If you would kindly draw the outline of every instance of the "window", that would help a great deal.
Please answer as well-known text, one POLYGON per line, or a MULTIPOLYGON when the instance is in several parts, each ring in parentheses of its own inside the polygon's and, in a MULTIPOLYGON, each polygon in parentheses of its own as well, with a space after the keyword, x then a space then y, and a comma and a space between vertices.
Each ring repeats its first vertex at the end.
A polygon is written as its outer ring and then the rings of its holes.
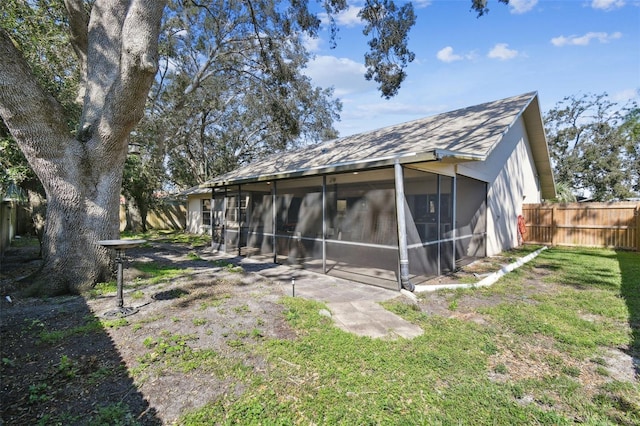
POLYGON ((210 226, 211 224, 211 200, 209 199, 202 199, 202 225, 210 226))
POLYGON ((240 201, 240 217, 238 217, 238 198, 237 194, 227 196, 227 200, 225 214, 225 218, 227 223, 227 227, 236 229, 240 226, 245 226, 247 207, 247 197, 245 193, 243 197, 240 201))

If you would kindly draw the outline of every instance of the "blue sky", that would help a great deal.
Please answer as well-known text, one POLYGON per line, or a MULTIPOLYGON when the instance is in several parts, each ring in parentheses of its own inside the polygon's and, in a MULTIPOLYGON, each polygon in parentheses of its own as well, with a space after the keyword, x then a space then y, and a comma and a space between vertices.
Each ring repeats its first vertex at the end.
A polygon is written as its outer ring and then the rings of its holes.
POLYGON ((640 101, 640 0, 511 0, 508 6, 493 0, 488 1, 489 13, 479 19, 470 9, 471 0, 414 0, 417 22, 410 35, 409 47, 417 56, 407 69, 408 77, 397 96, 388 101, 381 97, 374 82, 364 80, 363 56, 367 48, 366 39, 362 34, 363 24, 357 19, 357 12, 364 1, 351 1, 349 10, 337 18, 341 25, 335 50, 329 48, 328 34, 324 31, 317 40, 309 40, 308 46, 315 55, 306 72, 318 86, 334 88, 335 94, 343 103, 341 121, 335 124, 341 136, 345 136, 480 103, 533 91, 538 91, 543 112, 552 108, 566 96, 608 92, 610 100, 623 104, 630 100, 640 101))

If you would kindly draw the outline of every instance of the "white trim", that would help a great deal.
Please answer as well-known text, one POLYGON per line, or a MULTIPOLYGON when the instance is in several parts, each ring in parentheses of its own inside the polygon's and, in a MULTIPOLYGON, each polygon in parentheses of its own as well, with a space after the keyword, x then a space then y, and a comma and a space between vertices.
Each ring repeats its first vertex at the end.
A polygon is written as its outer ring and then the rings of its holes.
POLYGON ((489 286, 495 283, 503 276, 528 262, 539 255, 543 251, 549 247, 545 246, 516 261, 491 274, 480 281, 472 284, 452 284, 422 285, 416 285, 415 292, 432 292, 445 289, 461 289, 485 287, 489 286))

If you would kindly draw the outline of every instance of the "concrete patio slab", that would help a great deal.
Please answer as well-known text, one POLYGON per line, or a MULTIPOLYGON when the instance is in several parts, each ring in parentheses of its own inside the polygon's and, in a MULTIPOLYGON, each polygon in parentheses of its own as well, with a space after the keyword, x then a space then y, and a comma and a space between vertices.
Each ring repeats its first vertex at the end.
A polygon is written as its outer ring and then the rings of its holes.
POLYGON ((400 337, 410 339, 420 335, 424 332, 420 327, 405 320, 393 313, 386 310, 377 302, 366 300, 360 300, 351 302, 328 302, 327 306, 333 314, 334 321, 338 327, 346 331, 365 336, 376 338, 391 338, 400 337))
POLYGON ((249 259, 244 259, 240 262, 246 271, 255 273, 280 283, 284 293, 290 296, 300 297, 325 303, 331 312, 334 323, 343 330, 362 336, 391 339, 400 338, 410 339, 423 334, 423 330, 418 326, 383 308, 379 303, 391 299, 402 296, 401 292, 373 286, 281 265, 256 262, 249 259))

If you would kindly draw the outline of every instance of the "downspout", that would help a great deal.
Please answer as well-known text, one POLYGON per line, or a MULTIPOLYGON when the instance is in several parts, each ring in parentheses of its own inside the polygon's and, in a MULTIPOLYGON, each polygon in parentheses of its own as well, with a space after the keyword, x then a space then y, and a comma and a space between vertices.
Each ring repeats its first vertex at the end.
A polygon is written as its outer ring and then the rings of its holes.
POLYGON ((236 205, 237 213, 238 230, 237 239, 237 253, 238 257, 241 257, 242 224, 241 217, 241 204, 242 190, 241 185, 238 185, 237 200, 237 207, 236 205))
POLYGON ((436 207, 436 232, 438 241, 437 246, 437 265, 438 277, 442 274, 441 254, 442 248, 441 217, 441 202, 442 198, 441 189, 441 181, 442 177, 439 173, 437 176, 436 183, 437 202, 436 207))
POLYGON ((457 172, 457 167, 456 172, 453 177, 452 196, 452 242, 453 240, 452 249, 452 266, 451 264, 452 271, 456 271, 456 256, 457 234, 457 172))
POLYGON ((322 180, 322 260, 323 264, 322 268, 323 274, 327 274, 327 255, 326 250, 327 220, 327 201, 326 192, 327 188, 326 181, 326 175, 323 175, 322 180))
POLYGON ((405 197, 404 188, 403 169, 398 159, 394 164, 395 178, 396 204, 396 208, 398 231, 399 261, 400 277, 400 288, 413 292, 416 286, 409 281, 409 266, 406 219, 405 210, 405 197))
POLYGON ((227 209, 229 201, 228 200, 228 191, 226 185, 224 188, 222 208, 222 226, 221 230, 222 242, 222 251, 226 253, 227 251, 227 244, 226 246, 227 238, 227 209))
POLYGON ((211 188, 211 199, 210 220, 210 228, 211 246, 212 250, 215 246, 214 238, 215 218, 215 211, 216 207, 215 202, 215 193, 214 188, 211 188))
POLYGON ((277 224, 277 208, 276 204, 277 200, 277 181, 273 179, 271 188, 272 194, 272 221, 273 243, 273 263, 276 264, 278 255, 277 250, 277 228, 276 230, 277 224))

